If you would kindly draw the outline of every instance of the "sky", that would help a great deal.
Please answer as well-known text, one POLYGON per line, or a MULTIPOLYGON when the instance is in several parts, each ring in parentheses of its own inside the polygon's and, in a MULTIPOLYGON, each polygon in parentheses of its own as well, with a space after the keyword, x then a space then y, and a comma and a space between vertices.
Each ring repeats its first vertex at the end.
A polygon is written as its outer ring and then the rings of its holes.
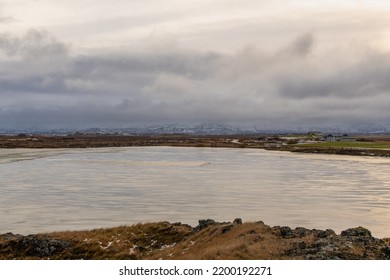
POLYGON ((60 1, 38 0, 0 0, 0 128, 13 128, 130 127, 168 123, 192 124, 199 123, 219 123, 264 128, 381 126, 390 128, 390 1, 368 1, 331 0, 327 1, 303 0, 299 1, 257 0, 130 0, 103 1, 99 0, 66 0, 60 1))

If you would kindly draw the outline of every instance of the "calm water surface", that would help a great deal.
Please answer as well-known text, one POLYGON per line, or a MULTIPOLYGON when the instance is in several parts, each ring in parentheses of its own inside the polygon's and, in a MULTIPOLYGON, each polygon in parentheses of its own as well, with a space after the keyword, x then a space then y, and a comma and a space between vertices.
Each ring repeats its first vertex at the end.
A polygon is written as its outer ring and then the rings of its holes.
POLYGON ((390 159, 318 155, 305 155, 261 150, 157 147, 39 150, 18 149, 12 150, 0 150, 0 233, 11 232, 23 234, 59 230, 86 229, 165 220, 173 222, 178 221, 195 225, 198 219, 211 218, 220 221, 231 221, 238 216, 245 221, 262 221, 270 225, 301 226, 322 229, 331 228, 339 232, 344 229, 360 225, 369 228, 376 237, 390 236, 390 159))

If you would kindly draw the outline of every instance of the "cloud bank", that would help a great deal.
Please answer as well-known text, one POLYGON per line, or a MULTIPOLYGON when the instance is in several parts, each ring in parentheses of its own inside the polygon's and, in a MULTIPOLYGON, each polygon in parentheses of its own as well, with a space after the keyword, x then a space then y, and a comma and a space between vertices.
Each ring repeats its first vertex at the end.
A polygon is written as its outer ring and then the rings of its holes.
MULTIPOLYGON (((170 37, 152 36, 137 45, 80 48, 78 43, 62 40, 45 28, 33 29, 20 33, 4 32, 0 34, 0 127, 89 127, 93 126, 110 127, 127 127, 160 123, 224 123, 247 126, 287 128, 292 127, 323 127, 335 125, 354 126, 361 124, 373 124, 389 127, 390 87, 390 51, 370 41, 353 40, 342 32, 336 32, 332 39, 337 38, 341 40, 329 42, 329 34, 319 29, 306 27, 283 35, 284 41, 274 40, 269 44, 259 44, 257 39, 247 44, 243 39, 235 49, 217 48, 197 48, 171 41, 170 37)), ((216 33, 211 29, 199 34, 223 34, 219 24, 216 33)), ((245 30, 241 30, 232 37, 233 42, 245 30)), ((272 38, 260 33, 260 38, 272 38)), ((140 24, 148 24, 146 18, 140 24)), ((249 23, 246 30, 252 32, 249 23)))

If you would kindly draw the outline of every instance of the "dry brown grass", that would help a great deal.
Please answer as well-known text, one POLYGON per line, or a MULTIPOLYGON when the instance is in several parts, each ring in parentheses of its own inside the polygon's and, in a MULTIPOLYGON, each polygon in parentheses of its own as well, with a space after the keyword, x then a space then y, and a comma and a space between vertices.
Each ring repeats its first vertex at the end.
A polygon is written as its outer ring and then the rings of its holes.
POLYGON ((141 224, 105 229, 98 229, 89 231, 57 232, 29 237, 0 235, 0 259, 154 259, 208 260, 263 259, 390 259, 390 239, 377 239, 370 236, 345 236, 337 235, 333 232, 313 230, 270 227, 261 222, 239 224, 229 223, 216 223, 195 231, 191 226, 164 222, 159 223, 141 224), (40 240, 59 241, 69 245, 42 256, 39 250, 33 250, 32 245, 40 244, 40 240))
POLYGON ((152 258, 175 259, 245 259, 268 258, 276 257, 281 250, 281 244, 277 242, 270 242, 277 237, 274 237, 269 228, 260 223, 247 223, 242 225, 228 225, 224 224, 212 226, 192 235, 192 236, 178 245, 165 251, 160 252, 151 256, 152 258))

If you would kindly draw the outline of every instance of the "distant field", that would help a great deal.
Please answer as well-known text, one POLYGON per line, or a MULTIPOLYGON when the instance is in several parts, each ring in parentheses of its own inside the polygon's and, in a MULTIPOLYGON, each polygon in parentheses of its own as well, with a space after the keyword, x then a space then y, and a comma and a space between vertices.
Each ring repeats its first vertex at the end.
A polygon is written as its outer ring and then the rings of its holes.
POLYGON ((328 147, 335 148, 353 148, 374 149, 390 149, 390 142, 318 142, 320 143, 301 144, 293 145, 296 146, 312 147, 314 148, 318 147, 319 148, 324 148, 328 147))

